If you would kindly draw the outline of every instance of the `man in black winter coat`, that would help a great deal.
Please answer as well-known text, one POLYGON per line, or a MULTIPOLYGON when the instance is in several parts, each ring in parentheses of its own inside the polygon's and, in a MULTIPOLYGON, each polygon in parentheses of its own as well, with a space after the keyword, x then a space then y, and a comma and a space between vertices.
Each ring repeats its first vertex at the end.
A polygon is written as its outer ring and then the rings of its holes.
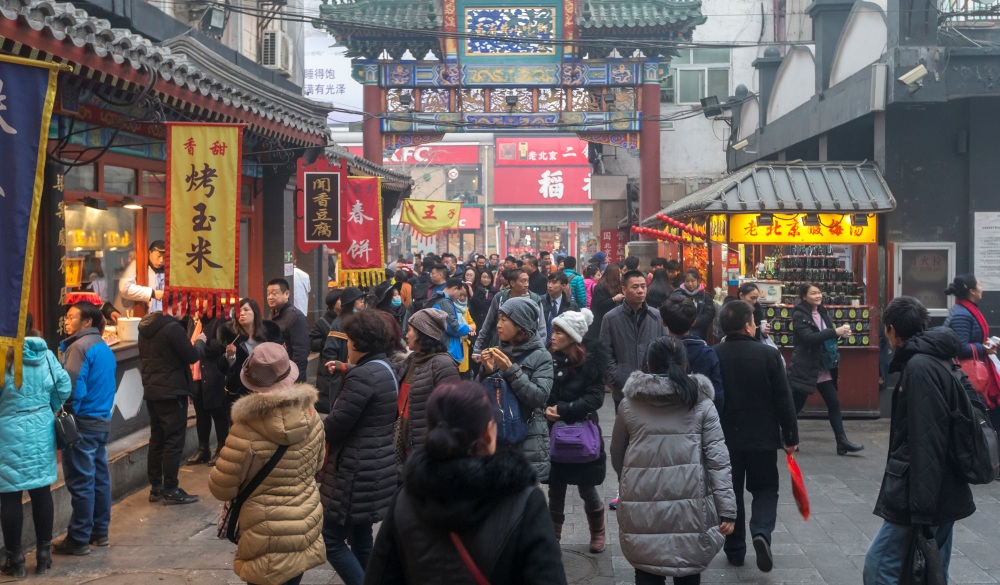
POLYGON ((164 505, 189 504, 198 501, 198 497, 187 493, 179 487, 178 474, 185 442, 189 393, 192 382, 191 366, 203 358, 206 344, 201 321, 197 320, 190 336, 183 325, 174 316, 154 311, 140 321, 138 345, 141 375, 145 400, 150 419, 150 437, 147 460, 147 472, 151 487, 149 502, 163 501, 164 505))
POLYGON ((309 330, 306 318, 290 301, 290 290, 288 282, 284 279, 278 278, 268 282, 266 289, 266 299, 271 312, 271 321, 275 322, 281 329, 281 342, 285 347, 290 360, 294 362, 298 368, 299 374, 296 383, 306 382, 306 373, 310 348, 309 330))
POLYGON ((976 508, 968 483, 957 473, 949 455, 951 411, 959 392, 965 391, 953 377, 950 364, 958 354, 960 343, 950 328, 928 328, 929 313, 919 300, 910 297, 896 297, 883 311, 882 320, 887 340, 894 349, 889 372, 903 372, 893 394, 888 457, 881 487, 873 513, 884 519, 884 523, 872 541, 866 554, 863 577, 865 585, 895 584, 900 583, 911 527, 920 526, 926 534, 932 534, 938 545, 946 582, 951 553, 953 523, 972 515, 976 508))
POLYGON ((791 394, 778 350, 755 340, 756 327, 753 317, 753 307, 745 301, 731 301, 720 309, 719 323, 726 335, 726 341, 715 347, 725 390, 725 399, 720 418, 731 460, 733 484, 737 503, 737 518, 734 532, 726 537, 724 548, 728 561, 735 566, 743 566, 746 549, 745 512, 743 497, 744 484, 753 496, 749 526, 759 570, 766 572, 772 570, 771 535, 775 527, 778 498, 779 478, 777 463, 777 451, 782 448, 788 453, 793 453, 798 442, 797 422, 791 394))

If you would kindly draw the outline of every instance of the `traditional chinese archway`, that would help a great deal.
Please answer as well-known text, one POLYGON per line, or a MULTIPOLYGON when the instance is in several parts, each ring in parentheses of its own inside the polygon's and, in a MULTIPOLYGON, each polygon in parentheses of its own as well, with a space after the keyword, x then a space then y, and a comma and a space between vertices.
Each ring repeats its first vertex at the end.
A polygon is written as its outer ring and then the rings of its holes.
POLYGON ((364 85, 364 158, 381 161, 383 152, 439 140, 448 132, 502 131, 573 132, 588 141, 640 151, 640 216, 652 217, 660 208, 660 78, 667 63, 670 42, 689 40, 693 28, 704 21, 700 0, 536 0, 532 2, 470 0, 324 0, 316 26, 327 30, 343 44, 354 61, 354 77, 364 85), (407 50, 416 60, 402 60, 407 50), (431 53, 437 60, 422 59, 431 53))

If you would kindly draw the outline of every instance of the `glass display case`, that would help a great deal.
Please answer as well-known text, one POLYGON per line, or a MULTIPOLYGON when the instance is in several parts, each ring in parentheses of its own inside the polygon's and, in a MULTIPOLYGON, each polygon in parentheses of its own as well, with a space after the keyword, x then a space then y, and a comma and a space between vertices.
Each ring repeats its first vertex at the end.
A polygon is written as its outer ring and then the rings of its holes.
POLYGON ((119 281, 125 268, 135 257, 135 212, 118 207, 101 210, 81 205, 67 205, 65 209, 65 237, 67 259, 83 259, 81 285, 72 290, 88 290, 94 292, 105 302, 113 302, 119 281))

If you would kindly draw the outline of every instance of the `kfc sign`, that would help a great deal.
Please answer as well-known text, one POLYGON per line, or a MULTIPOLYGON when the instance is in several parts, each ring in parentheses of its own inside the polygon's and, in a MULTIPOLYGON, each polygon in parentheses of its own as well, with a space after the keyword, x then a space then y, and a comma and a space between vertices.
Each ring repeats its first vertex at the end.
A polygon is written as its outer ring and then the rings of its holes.
POLYGON ((531 138, 496 138, 496 166, 589 166, 588 157, 587 142, 574 137, 535 137, 531 138))
MULTIPOLYGON (((479 164, 479 147, 475 145, 461 145, 435 144, 410 147, 404 147, 393 151, 390 157, 384 157, 381 164, 388 165, 412 164, 445 165, 479 164)), ((363 146, 358 145, 346 147, 352 153, 363 158, 363 146)))
POLYGON ((499 166, 495 169, 494 182, 494 205, 546 205, 591 204, 590 193, 591 171, 589 166, 562 166, 554 165, 549 167, 505 167, 499 166))
POLYGON ((478 207, 467 207, 463 205, 460 213, 459 228, 457 229, 466 230, 478 230, 482 228, 482 223, 481 219, 482 209, 478 207))

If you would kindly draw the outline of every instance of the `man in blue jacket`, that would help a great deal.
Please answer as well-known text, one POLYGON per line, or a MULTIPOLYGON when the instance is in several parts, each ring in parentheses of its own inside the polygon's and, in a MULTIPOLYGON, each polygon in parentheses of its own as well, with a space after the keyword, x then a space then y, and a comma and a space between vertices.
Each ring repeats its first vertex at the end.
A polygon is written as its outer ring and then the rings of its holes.
POLYGON ((66 486, 71 495, 72 512, 66 538, 53 546, 53 552, 57 554, 82 556, 90 553, 90 545, 108 546, 108 533, 111 516, 112 496, 106 449, 116 389, 116 358, 101 336, 104 322, 100 307, 88 302, 81 302, 69 307, 65 319, 65 329, 69 336, 59 345, 64 365, 74 388, 64 407, 76 420, 81 440, 63 450, 62 461, 66 486))
POLYGON ((449 345, 449 354, 461 364, 464 358, 463 339, 473 331, 465 321, 463 316, 460 320, 460 315, 456 309, 454 302, 464 289, 465 285, 461 278, 456 277, 447 280, 443 289, 439 292, 434 293, 428 302, 429 307, 440 309, 446 313, 446 333, 449 345))
POLYGON ((682 340, 687 353, 689 374, 702 374, 710 380, 714 389, 714 401, 717 411, 722 412, 724 400, 724 392, 718 356, 713 348, 708 346, 706 342, 690 332, 697 316, 697 310, 693 302, 689 299, 680 299, 676 297, 671 297, 664 302, 660 309, 660 316, 670 336, 682 340))

